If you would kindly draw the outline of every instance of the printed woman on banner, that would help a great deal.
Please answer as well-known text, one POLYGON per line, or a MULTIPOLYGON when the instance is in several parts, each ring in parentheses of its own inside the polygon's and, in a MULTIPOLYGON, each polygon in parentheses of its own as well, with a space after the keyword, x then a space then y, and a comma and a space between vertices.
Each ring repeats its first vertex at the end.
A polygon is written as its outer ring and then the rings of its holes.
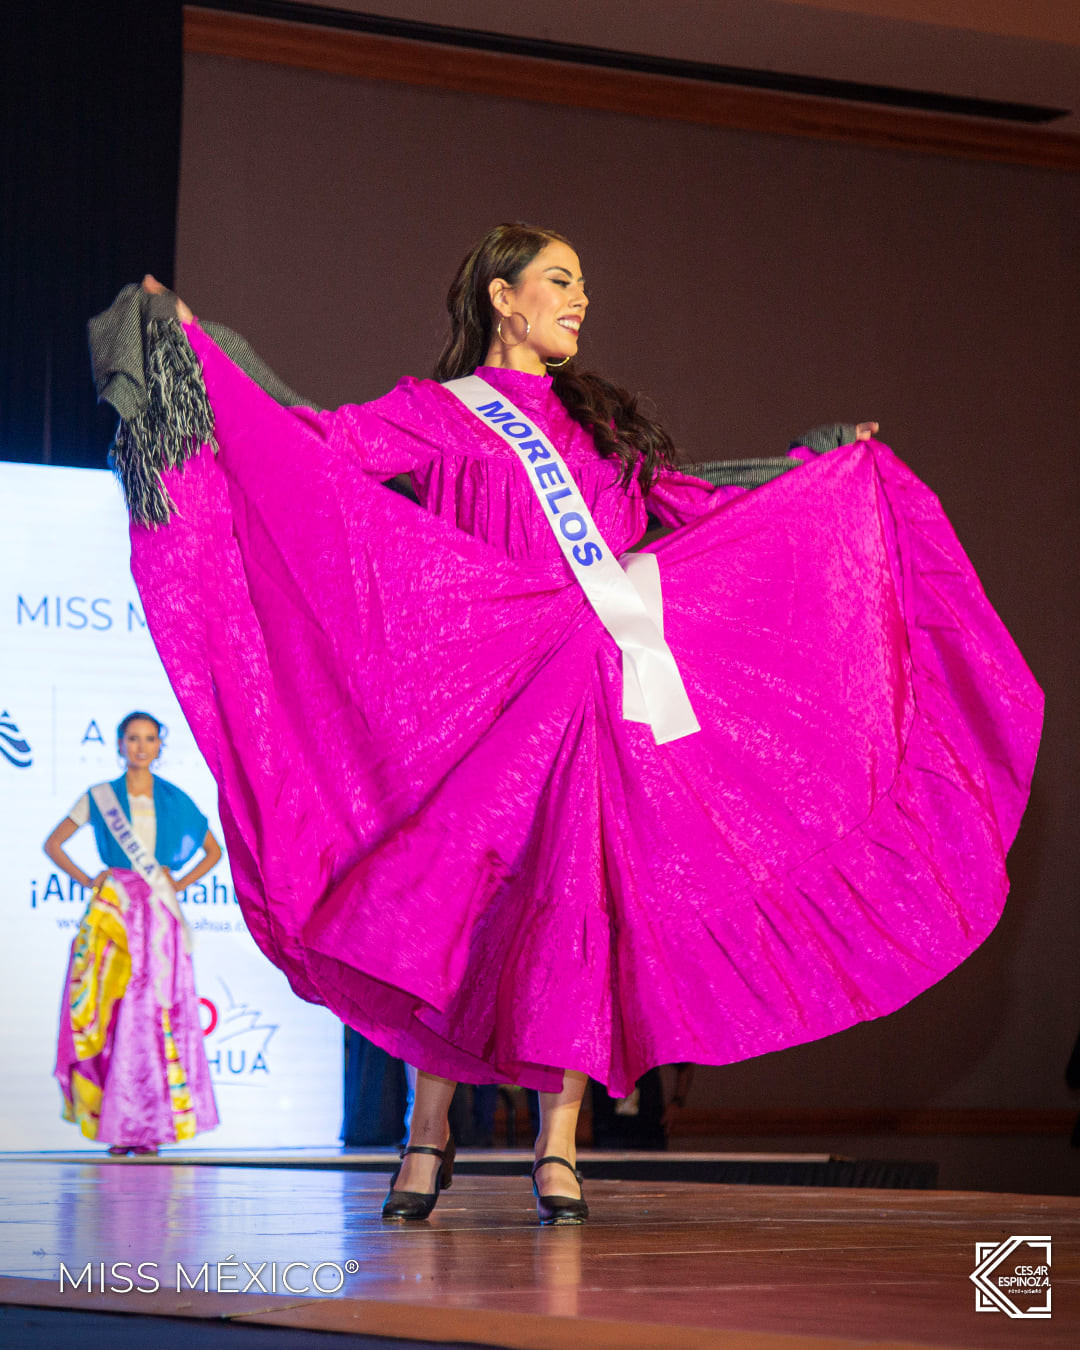
POLYGON ((203 815, 185 792, 150 771, 161 750, 161 723, 145 712, 127 715, 117 728, 118 748, 128 767, 118 779, 91 787, 52 832, 43 847, 53 863, 92 893, 70 953, 61 1013, 55 1074, 63 1092, 65 1118, 77 1124, 86 1138, 111 1141, 110 1154, 153 1154, 161 1144, 187 1140, 219 1123, 201 1031, 191 956, 191 934, 175 893, 209 873, 223 854, 203 815), (87 822, 91 825, 104 870, 91 880, 62 847, 87 822), (185 866, 201 849, 203 857, 176 881, 172 872, 185 866))

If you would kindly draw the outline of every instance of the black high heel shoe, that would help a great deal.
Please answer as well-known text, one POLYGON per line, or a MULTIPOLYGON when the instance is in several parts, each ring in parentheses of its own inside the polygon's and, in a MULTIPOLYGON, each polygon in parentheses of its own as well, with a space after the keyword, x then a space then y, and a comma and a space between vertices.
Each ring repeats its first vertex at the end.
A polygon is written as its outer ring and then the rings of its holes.
POLYGON ((394 1190, 394 1185, 401 1171, 400 1163, 392 1176, 389 1191, 382 1210, 382 1219, 387 1220, 425 1220, 434 1208, 441 1190, 448 1190, 452 1184, 453 1165, 456 1149, 454 1140, 451 1135, 444 1150, 429 1146, 407 1146, 401 1152, 402 1160, 407 1154, 416 1153, 434 1155, 442 1161, 436 1173, 434 1191, 427 1193, 394 1190))
POLYGON ((564 1224, 582 1224, 588 1218, 589 1210, 583 1195, 582 1174, 566 1159, 553 1155, 546 1155, 535 1161, 532 1170, 532 1183, 537 1202, 538 1219, 541 1225, 564 1224), (559 1195, 540 1195, 536 1181, 536 1173, 541 1166, 554 1163, 562 1165, 573 1173, 582 1189, 581 1198, 575 1198, 559 1195))

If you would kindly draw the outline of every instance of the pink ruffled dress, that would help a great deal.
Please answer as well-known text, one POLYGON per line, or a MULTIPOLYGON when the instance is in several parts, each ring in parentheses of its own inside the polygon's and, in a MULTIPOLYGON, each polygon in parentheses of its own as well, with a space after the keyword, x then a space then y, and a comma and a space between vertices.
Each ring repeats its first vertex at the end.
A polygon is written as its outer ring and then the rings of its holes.
MULTIPOLYGON (((720 1065, 807 1041, 897 1009, 959 964, 993 929, 1007 894, 1005 857, 1026 803, 1041 724, 1041 692, 986 598, 935 497, 881 443, 863 443, 814 459, 756 491, 719 490, 667 471, 648 497, 648 510, 680 528, 657 543, 666 633, 702 731, 658 747, 648 726, 623 720, 621 656, 566 566, 517 457, 439 384, 407 379, 377 402, 322 414, 277 406, 195 325, 187 333, 202 364, 219 442, 165 477, 178 511, 165 528, 132 527, 133 568, 158 650, 216 781, 237 891, 254 938, 302 997, 319 1002, 387 1050, 444 1077, 558 1089, 563 1068, 583 1070, 621 1096, 648 1067, 680 1060, 720 1065), (411 473, 422 508, 381 485, 399 472, 411 473)), ((547 378, 484 368, 480 374, 548 430, 616 555, 642 537, 647 504, 565 413, 547 378)))

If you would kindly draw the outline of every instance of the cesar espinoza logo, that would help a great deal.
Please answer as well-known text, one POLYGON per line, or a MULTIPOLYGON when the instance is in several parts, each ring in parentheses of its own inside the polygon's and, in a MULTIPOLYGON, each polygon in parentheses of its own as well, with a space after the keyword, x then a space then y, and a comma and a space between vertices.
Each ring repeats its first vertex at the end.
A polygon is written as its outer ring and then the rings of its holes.
POLYGON ((32 749, 6 708, 0 715, 0 754, 17 768, 22 769, 32 767, 32 749))
POLYGON ((976 1268, 969 1277, 976 1286, 976 1312, 1004 1311, 1010 1318, 1051 1318, 1051 1238, 1047 1236, 1012 1236, 999 1243, 976 1243, 976 1268), (1039 1255, 1033 1256, 1023 1248, 1028 1248, 1039 1255))

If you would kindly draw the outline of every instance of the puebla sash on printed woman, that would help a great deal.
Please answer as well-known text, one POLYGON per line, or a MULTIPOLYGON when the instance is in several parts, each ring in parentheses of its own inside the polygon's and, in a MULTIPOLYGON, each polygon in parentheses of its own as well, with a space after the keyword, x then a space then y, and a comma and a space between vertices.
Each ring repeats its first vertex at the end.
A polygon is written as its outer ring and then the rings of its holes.
POLYGON ((190 951, 192 942, 190 929, 182 912, 173 889, 157 861, 138 839, 130 822, 124 812, 111 783, 105 782, 92 787, 90 792, 106 826, 117 845, 125 854, 133 870, 149 884, 155 901, 170 913, 179 923, 185 950, 190 951))
POLYGON ((603 539, 568 468, 547 436, 503 394, 476 375, 451 380, 443 386, 511 447, 519 457, 561 551, 597 615, 623 654, 623 719, 648 723, 659 745, 700 731, 677 665, 662 632, 662 598, 656 555, 632 553, 620 564, 603 539))

